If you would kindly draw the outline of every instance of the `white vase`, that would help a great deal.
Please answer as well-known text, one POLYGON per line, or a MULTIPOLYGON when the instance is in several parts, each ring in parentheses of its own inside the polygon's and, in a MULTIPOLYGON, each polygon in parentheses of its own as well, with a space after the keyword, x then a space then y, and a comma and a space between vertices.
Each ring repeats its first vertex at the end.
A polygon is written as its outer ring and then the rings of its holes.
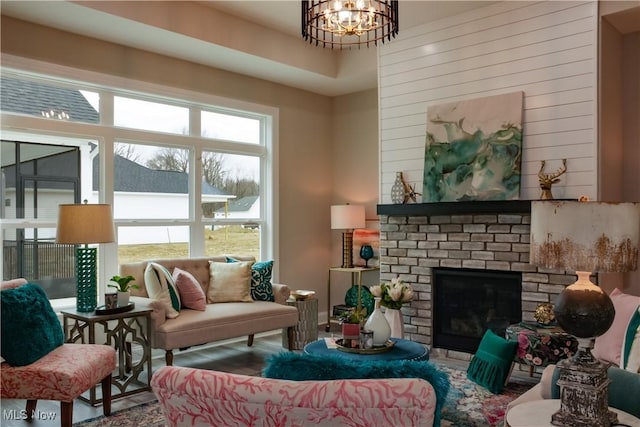
POLYGON ((401 204, 404 202, 405 192, 403 180, 402 172, 396 172, 396 177, 391 189, 391 197, 392 203, 397 204, 401 204))
POLYGON ((385 313, 385 317, 390 327, 391 335, 389 335, 393 338, 404 339, 404 322, 403 315, 400 309, 396 309, 386 308, 385 313))
POLYGON ((383 346, 389 339, 391 335, 391 331, 390 326, 380 308, 381 298, 377 297, 375 299, 375 307, 373 313, 369 316, 363 328, 373 332, 373 346, 383 346))
POLYGON ((117 301, 118 307, 124 307, 128 305, 129 303, 130 296, 130 292, 128 291, 124 292, 118 291, 117 294, 117 301))

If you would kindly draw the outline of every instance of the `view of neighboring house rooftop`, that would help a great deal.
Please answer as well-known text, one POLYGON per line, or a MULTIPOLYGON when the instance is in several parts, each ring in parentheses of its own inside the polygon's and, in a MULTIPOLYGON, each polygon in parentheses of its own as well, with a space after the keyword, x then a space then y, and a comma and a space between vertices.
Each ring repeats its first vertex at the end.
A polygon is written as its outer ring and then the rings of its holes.
POLYGON ((251 209, 251 208, 255 203, 258 200, 259 196, 248 196, 235 200, 230 200, 226 209, 222 208, 216 210, 216 213, 221 214, 227 213, 238 212, 245 212, 251 209))
MULTIPOLYGON (((77 90, 3 76, 0 80, 2 97, 1 102, 2 111, 31 115, 40 117, 43 113, 51 110, 62 111, 69 115, 69 120, 93 123, 99 123, 99 114, 81 93, 77 90)), ((114 160, 115 175, 114 190, 121 192, 162 193, 188 194, 188 174, 180 171, 154 170, 130 160, 116 154, 114 160)), ((39 167, 41 172, 47 167, 56 169, 63 168, 76 167, 65 154, 63 149, 62 153, 53 152, 43 164, 44 159, 39 159, 39 167)), ((220 196, 224 199, 235 197, 203 181, 202 186, 202 196, 220 196)), ((99 175, 99 155, 93 158, 93 190, 98 191, 99 175)), ((40 188, 52 188, 60 184, 43 182, 40 188)))
POLYGON ((1 105, 2 111, 38 116, 42 116, 43 112, 53 110, 57 112, 64 112, 69 115, 69 120, 90 123, 99 123, 99 114, 81 93, 77 90, 54 86, 31 81, 26 81, 10 77, 0 77, 1 105))

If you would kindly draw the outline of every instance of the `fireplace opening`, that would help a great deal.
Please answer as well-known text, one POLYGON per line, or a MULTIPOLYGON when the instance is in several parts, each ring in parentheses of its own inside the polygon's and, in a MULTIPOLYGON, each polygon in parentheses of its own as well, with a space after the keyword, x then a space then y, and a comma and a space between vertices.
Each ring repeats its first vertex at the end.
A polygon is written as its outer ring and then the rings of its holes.
POLYGON ((475 353, 482 337, 488 328, 498 335, 504 336, 507 326, 522 321, 522 305, 521 301, 522 285, 522 274, 517 272, 509 272, 488 270, 433 268, 433 347, 471 353, 475 353))

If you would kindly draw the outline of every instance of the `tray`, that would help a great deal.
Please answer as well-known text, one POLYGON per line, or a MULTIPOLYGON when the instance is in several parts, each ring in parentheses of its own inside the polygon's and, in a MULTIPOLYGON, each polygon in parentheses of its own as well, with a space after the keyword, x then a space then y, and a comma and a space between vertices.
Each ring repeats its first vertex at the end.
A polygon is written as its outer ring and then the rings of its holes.
POLYGON ((114 314, 126 312, 133 310, 135 306, 135 302, 129 302, 127 306, 112 308, 114 309, 107 309, 104 305, 97 307, 95 311, 96 315, 101 315, 114 314))
POLYGON ((392 349, 394 345, 393 341, 389 340, 382 346, 374 347, 370 349, 366 349, 347 347, 342 345, 343 339, 337 339, 336 341, 337 349, 344 352, 360 354, 374 354, 383 353, 388 351, 392 349))

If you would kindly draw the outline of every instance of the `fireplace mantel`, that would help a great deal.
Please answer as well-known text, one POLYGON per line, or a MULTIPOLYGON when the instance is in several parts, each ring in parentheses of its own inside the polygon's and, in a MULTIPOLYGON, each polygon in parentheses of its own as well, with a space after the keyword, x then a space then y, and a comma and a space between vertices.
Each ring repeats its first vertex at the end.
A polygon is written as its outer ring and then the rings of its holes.
POLYGON ((507 201, 468 201, 448 202, 426 203, 400 204, 381 204, 377 205, 377 214, 391 216, 422 216, 445 215, 467 214, 510 213, 529 213, 531 209, 531 200, 511 200, 507 201))

